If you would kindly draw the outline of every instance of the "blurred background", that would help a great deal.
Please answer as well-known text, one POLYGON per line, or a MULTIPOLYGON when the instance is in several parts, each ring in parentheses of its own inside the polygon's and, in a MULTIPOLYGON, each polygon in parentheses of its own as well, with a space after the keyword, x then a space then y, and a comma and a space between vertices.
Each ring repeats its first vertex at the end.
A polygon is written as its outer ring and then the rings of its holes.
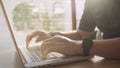
MULTIPOLYGON (((73 7, 72 2, 72 0, 18 0, 20 1, 16 0, 3 0, 3 3, 7 13, 9 21, 12 27, 15 37, 17 41, 18 46, 25 45, 25 40, 27 35, 36 30, 54 31, 71 31, 73 27, 71 26, 73 25, 72 22, 72 5, 73 7)), ((75 0, 75 5, 74 3, 75 8, 76 18, 76 24, 73 26, 76 26, 76 30, 77 28, 79 23, 83 12, 84 6, 84 0, 75 0)), ((5 25, 4 22, 0 22, 0 23, 2 26, 2 27, 0 26, 0 29, 4 29, 3 25, 5 25)), ((3 20, 0 17, 1 21, 3 20)), ((4 34, 3 32, 2 34, 4 34)))

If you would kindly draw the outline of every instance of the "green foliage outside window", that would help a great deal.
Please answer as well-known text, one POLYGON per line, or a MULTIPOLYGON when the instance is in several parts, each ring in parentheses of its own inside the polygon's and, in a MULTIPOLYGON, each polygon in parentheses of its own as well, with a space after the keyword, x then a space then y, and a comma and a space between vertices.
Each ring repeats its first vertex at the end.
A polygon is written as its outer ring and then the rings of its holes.
POLYGON ((36 12, 33 10, 38 9, 34 6, 29 4, 29 3, 24 2, 16 6, 14 10, 13 11, 13 22, 15 23, 13 23, 15 27, 16 30, 19 31, 29 30, 36 29, 42 29, 47 31, 54 30, 54 31, 58 30, 63 31, 64 29, 64 23, 63 25, 64 21, 64 16, 63 12, 62 14, 56 14, 52 15, 52 17, 49 16, 49 9, 47 12, 47 9, 45 9, 46 11, 43 13, 36 12))
POLYGON ((16 30, 22 30, 29 29, 33 29, 34 27, 34 25, 33 25, 35 22, 38 23, 40 22, 39 15, 39 13, 38 12, 34 12, 32 11, 36 8, 34 6, 30 5, 27 3, 23 3, 19 4, 14 10, 13 13, 13 17, 14 25, 16 28, 16 30))

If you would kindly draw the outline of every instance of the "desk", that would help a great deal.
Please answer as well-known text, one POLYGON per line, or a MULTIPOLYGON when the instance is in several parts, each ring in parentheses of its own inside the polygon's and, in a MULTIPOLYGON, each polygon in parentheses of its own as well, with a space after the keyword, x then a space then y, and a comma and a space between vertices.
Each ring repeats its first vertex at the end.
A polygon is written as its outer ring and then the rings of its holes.
POLYGON ((0 68, 24 68, 18 57, 17 52, 16 54, 15 50, 5 50, 1 52, 0 53, 0 68))
MULTIPOLYGON (((8 30, 6 26, 4 25, 4 27, 0 21, 0 25, 2 25, 2 27, 0 27, 0 33, 1 31, 0 36, 0 68, 24 68, 24 67, 20 61, 16 53, 13 42, 10 35, 8 30)), ((49 68, 120 68, 120 60, 106 60, 100 57, 95 57, 91 59, 86 61, 73 63, 56 66, 52 67, 49 68)), ((4 24, 4 22, 2 23, 4 24)))
MULTIPOLYGON (((17 55, 15 50, 14 45, 10 36, 11 35, 7 35, 7 31, 5 32, 1 35, 0 33, 0 68, 24 68, 24 67, 20 61, 17 55)), ((56 66, 52 67, 49 68, 120 68, 120 60, 106 60, 100 57, 97 56, 91 59, 86 61, 73 63, 61 65, 56 66)))
MULTIPOLYGON (((94 56, 96 57, 89 59, 91 60, 81 61, 83 62, 78 62, 67 64, 61 65, 50 67, 51 68, 120 68, 120 60, 108 60, 101 58, 103 57, 94 56)), ((8 50, 0 52, 0 68, 24 68, 17 55, 14 49, 9 49, 11 50, 8 50)))

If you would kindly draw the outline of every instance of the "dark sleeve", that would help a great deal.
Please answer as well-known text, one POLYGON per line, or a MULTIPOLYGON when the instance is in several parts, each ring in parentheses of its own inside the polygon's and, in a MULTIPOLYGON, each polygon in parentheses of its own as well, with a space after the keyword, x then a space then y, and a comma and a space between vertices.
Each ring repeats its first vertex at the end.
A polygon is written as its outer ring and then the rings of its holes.
POLYGON ((94 29, 96 25, 92 14, 90 10, 90 3, 88 2, 89 0, 88 1, 86 0, 85 5, 85 7, 81 20, 80 19, 79 29, 87 31, 91 31, 89 32, 94 31, 94 29))

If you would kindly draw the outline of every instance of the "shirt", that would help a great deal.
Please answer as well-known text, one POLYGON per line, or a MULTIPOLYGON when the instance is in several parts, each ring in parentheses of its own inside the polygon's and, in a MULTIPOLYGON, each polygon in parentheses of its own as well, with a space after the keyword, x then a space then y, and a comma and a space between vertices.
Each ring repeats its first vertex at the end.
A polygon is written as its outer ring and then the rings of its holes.
POLYGON ((79 25, 79 29, 85 30, 88 31, 94 31, 94 28, 97 26, 100 30, 101 31, 103 32, 103 38, 108 39, 106 38, 111 38, 120 37, 120 29, 119 31, 120 27, 120 0, 86 0, 85 3, 85 7, 84 12, 82 16, 82 18, 79 25))

